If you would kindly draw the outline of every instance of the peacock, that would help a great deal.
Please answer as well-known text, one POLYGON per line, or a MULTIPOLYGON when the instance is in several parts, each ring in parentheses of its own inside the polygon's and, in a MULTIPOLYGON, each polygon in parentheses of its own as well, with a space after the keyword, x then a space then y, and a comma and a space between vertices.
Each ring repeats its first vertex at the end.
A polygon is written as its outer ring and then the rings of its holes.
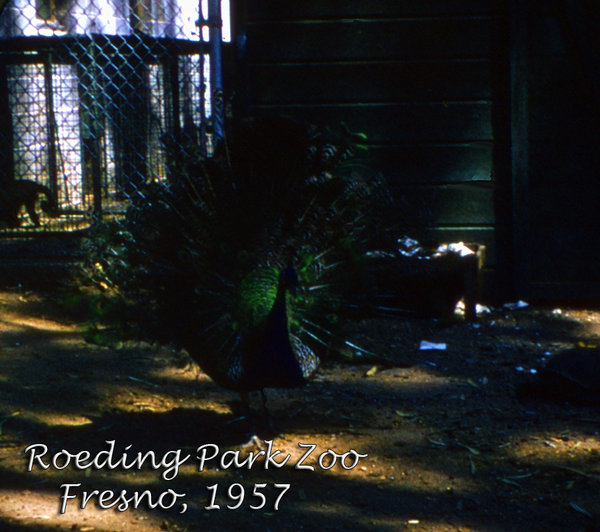
POLYGON ((281 117, 245 120, 208 158, 200 146, 165 140, 170 163, 168 178, 147 183, 132 194, 124 219, 98 225, 88 243, 87 272, 92 278, 115 290, 136 309, 131 313, 144 333, 186 349, 200 368, 220 386, 245 394, 270 388, 301 387, 316 371, 321 360, 346 341, 339 333, 365 253, 372 245, 374 236, 384 232, 380 214, 389 197, 383 178, 359 161, 366 140, 363 134, 352 133, 343 123, 337 130, 316 128, 281 117))

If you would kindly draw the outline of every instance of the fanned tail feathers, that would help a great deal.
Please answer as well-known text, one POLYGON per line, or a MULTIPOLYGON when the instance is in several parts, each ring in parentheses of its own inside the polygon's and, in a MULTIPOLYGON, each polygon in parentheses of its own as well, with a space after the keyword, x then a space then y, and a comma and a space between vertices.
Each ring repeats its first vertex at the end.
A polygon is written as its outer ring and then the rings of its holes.
POLYGON ((260 385, 277 385, 276 374, 260 382, 259 372, 270 373, 254 360, 259 354, 269 360, 272 350, 292 352, 300 373, 281 377, 283 385, 294 385, 296 379, 306 379, 317 369, 319 358, 333 343, 335 331, 344 312, 345 294, 351 285, 353 264, 357 264, 374 229, 373 216, 388 196, 381 178, 354 162, 353 156, 362 137, 342 132, 343 142, 328 143, 325 134, 283 119, 250 121, 236 133, 230 146, 210 158, 173 157, 172 174, 168 181, 149 183, 133 197, 126 218, 104 232, 108 235, 92 254, 96 270, 130 298, 142 303, 150 330, 161 331, 166 338, 187 348, 208 374, 225 387, 252 388, 252 378, 260 385), (281 272, 290 266, 298 275, 298 295, 290 296, 282 286, 281 272), (264 331, 285 316, 277 331, 285 331, 286 336, 264 331))

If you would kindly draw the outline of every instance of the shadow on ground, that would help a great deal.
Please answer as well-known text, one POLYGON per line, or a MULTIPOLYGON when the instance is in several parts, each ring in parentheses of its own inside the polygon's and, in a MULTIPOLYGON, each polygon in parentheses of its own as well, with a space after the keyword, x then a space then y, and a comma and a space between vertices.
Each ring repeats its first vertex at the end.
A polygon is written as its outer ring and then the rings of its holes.
POLYGON ((260 457, 249 467, 226 467, 235 454, 240 462, 260 448, 240 446, 260 423, 259 402, 255 397, 256 420, 239 419, 234 404, 237 396, 214 385, 179 353, 143 344, 125 344, 116 349, 84 343, 81 324, 72 318, 58 319, 56 309, 36 294, 7 293, 0 302, 0 528, 8 530, 172 530, 357 530, 500 531, 593 530, 600 511, 597 495, 600 484, 600 410, 539 403, 521 404, 514 397, 515 382, 549 353, 580 343, 600 343, 600 312, 531 309, 491 314, 472 324, 460 321, 442 328, 429 320, 368 320, 356 325, 356 338, 369 336, 379 350, 398 360, 398 368, 325 364, 314 381, 300 391, 268 391, 270 409, 278 429, 272 444, 276 462, 289 455, 289 462, 280 468, 260 457), (47 459, 61 451, 103 453, 114 439, 115 456, 152 453, 158 464, 153 468, 148 458, 142 467, 43 469, 37 464, 28 472, 26 447, 39 442, 47 446, 47 459), (96 491, 130 495, 148 490, 154 501, 169 490, 182 496, 171 509, 100 509, 97 495, 80 511, 82 493, 96 491), (328 448, 341 455, 351 450, 367 455, 350 468, 329 467, 328 448), (219 454, 198 471, 197 448, 207 444, 218 446, 219 454), (170 481, 160 476, 176 452, 189 457, 170 481), (446 351, 418 351, 420 339, 447 343, 446 351), (313 466, 314 471, 294 468, 310 444, 317 446, 303 464, 313 466), (74 497, 60 515, 60 496, 70 483, 74 497), (238 509, 228 509, 238 503, 243 489, 244 498, 238 509), (283 492, 276 511, 272 505, 283 492))

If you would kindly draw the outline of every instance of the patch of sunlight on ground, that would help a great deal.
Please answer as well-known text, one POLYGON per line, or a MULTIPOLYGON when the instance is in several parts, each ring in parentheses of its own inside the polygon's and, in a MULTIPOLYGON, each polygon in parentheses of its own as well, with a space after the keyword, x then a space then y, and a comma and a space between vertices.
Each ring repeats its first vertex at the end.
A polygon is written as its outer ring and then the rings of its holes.
POLYGON ((513 442, 509 450, 510 455, 519 460, 539 465, 554 465, 560 468, 569 469, 571 464, 576 468, 581 466, 582 462, 587 466, 586 461, 592 461, 595 465, 593 470, 582 471, 581 473, 594 478, 600 479, 600 466, 597 459, 600 455, 600 439, 599 435, 581 434, 567 431, 563 433, 532 434, 520 442, 513 442))
POLYGON ((16 330, 31 329, 35 329, 41 332, 58 332, 81 333, 85 328, 81 325, 69 325, 42 318, 30 317, 31 316, 26 317, 21 314, 3 312, 3 317, 0 321, 0 327, 4 328, 8 328, 12 331, 16 330))
POLYGON ((30 412, 24 413, 20 412, 12 415, 20 415, 20 417, 29 421, 32 421, 37 424, 45 425, 49 427, 76 427, 88 425, 93 423, 92 420, 84 416, 52 412, 30 412))
MULTIPOLYGON (((21 521, 42 527, 51 526, 59 526, 65 530, 83 530, 106 531, 147 529, 147 525, 152 519, 138 511, 117 512, 110 510, 102 510, 90 504, 83 510, 79 509, 75 500, 70 500, 64 515, 58 512, 60 505, 60 487, 44 487, 53 493, 45 493, 29 491, 5 490, 0 491, 0 516, 5 519, 17 523, 21 521)), ((157 522, 157 529, 161 525, 157 522)))

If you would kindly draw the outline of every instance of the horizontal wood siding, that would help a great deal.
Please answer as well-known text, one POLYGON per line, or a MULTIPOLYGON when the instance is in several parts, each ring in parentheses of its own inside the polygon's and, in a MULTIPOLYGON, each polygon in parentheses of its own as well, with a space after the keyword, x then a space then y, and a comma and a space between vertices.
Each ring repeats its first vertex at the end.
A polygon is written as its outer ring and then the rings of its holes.
POLYGON ((393 186, 392 190, 398 197, 402 197, 401 205, 403 209, 402 217, 407 220, 407 225, 420 226, 431 230, 440 227, 453 227, 457 228, 466 227, 493 227, 495 219, 493 212, 493 189, 489 186, 460 184, 462 185, 393 186), (417 224, 409 224, 411 220, 420 222, 417 224))
POLYGON ((329 21, 259 22, 248 26, 248 52, 250 57, 262 63, 269 62, 334 61, 397 59, 395 60, 441 58, 448 59, 488 57, 491 51, 491 17, 475 17, 473 18, 420 19, 329 21), (276 45, 285 41, 285 46, 276 45))
POLYGON ((375 145, 390 142, 412 144, 416 143, 449 142, 462 143, 470 141, 492 141, 491 120, 491 105, 487 102, 461 102, 416 104, 374 103, 366 104, 357 102, 345 104, 300 105, 254 105, 255 110, 306 120, 313 123, 336 124, 343 122, 352 130, 366 133, 370 142, 375 145))
POLYGON ((495 134, 494 129, 495 56, 499 55, 500 29, 505 17, 504 2, 497 0, 456 0, 446 1, 370 0, 284 2, 273 0, 247 0, 246 51, 247 76, 244 89, 248 100, 250 113, 282 115, 318 124, 335 125, 343 122, 352 130, 367 133, 370 149, 370 160, 386 177, 399 201, 398 218, 407 230, 418 234, 432 244, 450 239, 460 239, 485 244, 488 249, 486 268, 492 271, 496 263, 496 207, 494 181, 495 134))
POLYGON ((394 176, 394 182, 400 184, 411 184, 454 183, 484 181, 490 181, 492 174, 492 142, 483 140, 463 143, 453 142, 447 144, 437 143, 379 145, 371 147, 370 156, 379 169, 387 176, 394 176))
POLYGON ((322 0, 306 0, 302 2, 263 0, 256 0, 251 2, 251 14, 254 20, 290 20, 331 19, 335 20, 360 18, 375 19, 404 17, 403 18, 424 16, 429 18, 436 17, 468 15, 490 15, 500 13, 503 4, 501 0, 489 0, 485 1, 469 0, 322 0))
POLYGON ((379 61, 371 61, 344 63, 306 63, 260 64, 251 66, 250 75, 254 81, 252 99, 256 104, 306 104, 323 103, 326 97, 333 103, 355 102, 359 93, 361 102, 424 102, 490 100, 491 96, 491 85, 489 63, 484 59, 469 60, 379 61))

